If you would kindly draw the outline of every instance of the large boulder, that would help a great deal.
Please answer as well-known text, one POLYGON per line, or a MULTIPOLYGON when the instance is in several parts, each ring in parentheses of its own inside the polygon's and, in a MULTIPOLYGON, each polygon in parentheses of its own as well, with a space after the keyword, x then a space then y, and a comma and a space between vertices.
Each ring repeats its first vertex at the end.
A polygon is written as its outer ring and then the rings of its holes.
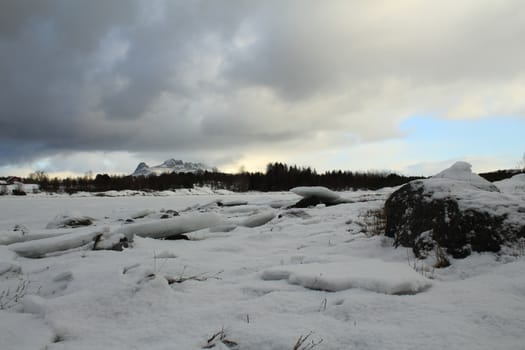
POLYGON ((455 258, 467 257, 472 251, 481 252, 485 251, 496 252, 504 245, 510 245, 525 236, 525 205, 520 197, 507 193, 501 193, 497 187, 472 172, 470 163, 459 162, 431 178, 409 182, 391 195, 385 203, 386 227, 386 235, 392 237, 396 246, 412 247, 416 256, 424 257, 438 245, 455 258))

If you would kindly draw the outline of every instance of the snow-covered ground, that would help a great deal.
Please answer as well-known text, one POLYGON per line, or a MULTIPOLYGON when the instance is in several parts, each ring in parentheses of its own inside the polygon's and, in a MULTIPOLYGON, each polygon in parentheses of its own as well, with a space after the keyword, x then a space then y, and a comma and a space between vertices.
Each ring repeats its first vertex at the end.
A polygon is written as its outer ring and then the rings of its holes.
POLYGON ((34 259, 19 257, 10 246, 0 246, 0 349, 185 349, 291 349, 426 349, 524 349, 525 340, 525 258, 520 250, 507 255, 475 254, 463 260, 454 260, 450 267, 438 270, 431 267, 431 261, 416 261, 406 248, 394 249, 389 238, 370 235, 373 228, 366 211, 381 208, 391 189, 374 192, 345 192, 340 194, 348 203, 304 209, 284 209, 301 198, 293 193, 261 193, 239 194, 205 192, 157 196, 111 194, 105 197, 32 195, 25 197, 0 196, 0 241, 7 242, 23 232, 28 236, 95 229, 107 232, 129 232, 123 227, 160 222, 160 216, 173 210, 185 218, 198 217, 202 211, 213 213, 212 227, 188 233, 191 240, 160 240, 135 236, 133 246, 120 252, 108 250, 93 251, 83 247, 34 259), (93 226, 70 229, 58 228, 64 217, 93 218, 93 226), (301 336, 309 336, 301 346, 296 343, 301 336))

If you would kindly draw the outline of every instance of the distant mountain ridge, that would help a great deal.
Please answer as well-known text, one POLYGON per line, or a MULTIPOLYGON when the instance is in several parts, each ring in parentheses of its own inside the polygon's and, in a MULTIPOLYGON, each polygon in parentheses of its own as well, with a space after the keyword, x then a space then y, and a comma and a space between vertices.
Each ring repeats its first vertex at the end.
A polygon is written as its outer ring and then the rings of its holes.
POLYGON ((169 159, 160 164, 150 167, 144 162, 139 163, 136 169, 131 175, 134 176, 141 176, 160 175, 166 173, 193 173, 207 171, 211 172, 217 170, 212 168, 211 168, 202 163, 185 162, 181 160, 169 159))

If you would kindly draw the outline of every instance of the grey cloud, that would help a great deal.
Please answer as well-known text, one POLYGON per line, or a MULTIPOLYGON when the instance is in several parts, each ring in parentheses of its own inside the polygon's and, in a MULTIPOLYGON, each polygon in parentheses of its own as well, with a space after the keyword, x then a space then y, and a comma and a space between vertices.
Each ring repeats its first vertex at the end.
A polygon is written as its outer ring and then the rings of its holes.
POLYGON ((400 10, 382 11, 376 2, 360 3, 344 1, 331 3, 342 6, 328 6, 320 2, 305 2, 311 6, 299 7, 297 2, 291 1, 283 4, 283 8, 276 10, 273 3, 254 20, 253 27, 258 29, 258 37, 248 50, 235 51, 228 57, 227 74, 242 84, 257 84, 277 89, 283 97, 290 99, 304 98, 314 94, 325 93, 364 82, 372 82, 390 77, 410 80, 420 84, 445 83, 460 80, 482 81, 512 77, 524 73, 522 62, 525 57, 525 48, 520 42, 525 33, 525 12, 520 1, 484 2, 463 1, 452 7, 448 2, 428 3, 426 7, 417 4, 403 13, 406 3, 395 4, 400 10))
MULTIPOLYGON (((403 116, 444 105, 471 90, 497 82, 503 86, 507 81, 524 75, 525 46, 520 42, 525 35, 525 8, 520 1, 463 1, 452 6, 448 3, 381 2, 315 1, 146 1, 122 0, 94 1, 42 0, 38 1, 6 0, 0 13, 0 77, 0 150, 0 166, 57 152, 104 151, 213 153, 225 158, 243 148, 280 144, 291 140, 309 142, 316 133, 351 134, 353 139, 372 140, 399 136, 396 125, 403 116), (458 82, 464 84, 448 96, 447 90, 458 82)), ((514 110, 523 111, 524 105, 514 110)))

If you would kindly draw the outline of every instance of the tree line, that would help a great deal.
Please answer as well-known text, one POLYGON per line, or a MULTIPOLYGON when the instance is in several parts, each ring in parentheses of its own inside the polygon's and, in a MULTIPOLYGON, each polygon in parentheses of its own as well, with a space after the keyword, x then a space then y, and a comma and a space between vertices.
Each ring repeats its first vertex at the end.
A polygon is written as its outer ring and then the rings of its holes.
POLYGON ((94 192, 100 192, 112 190, 126 190, 159 191, 208 186, 213 189, 224 189, 238 192, 255 191, 285 191, 298 186, 322 186, 335 190, 368 189, 372 190, 387 187, 397 186, 417 178, 404 176, 395 173, 377 172, 328 171, 320 174, 314 169, 307 167, 290 166, 282 163, 269 163, 265 172, 248 172, 244 171, 236 174, 206 171, 193 173, 167 173, 159 175, 141 176, 98 174, 94 176, 88 173, 84 176, 72 178, 51 178, 43 171, 32 173, 25 181, 39 184, 41 191, 74 193, 79 191, 94 192))

